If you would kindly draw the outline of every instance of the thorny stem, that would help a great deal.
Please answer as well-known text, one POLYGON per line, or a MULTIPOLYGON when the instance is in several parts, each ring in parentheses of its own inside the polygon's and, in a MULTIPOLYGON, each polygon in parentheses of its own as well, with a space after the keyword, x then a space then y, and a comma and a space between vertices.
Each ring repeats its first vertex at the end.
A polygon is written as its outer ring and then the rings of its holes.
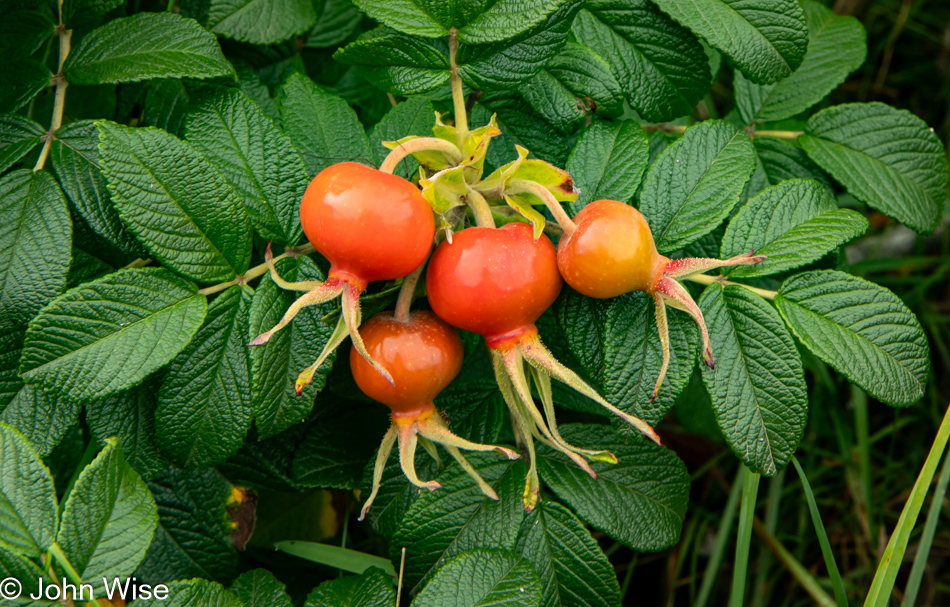
POLYGON ((57 74, 52 78, 55 82, 55 91, 53 113, 50 128, 44 137, 44 144, 34 168, 34 172, 43 168, 48 157, 55 134, 62 124, 65 102, 65 94, 68 83, 63 73, 63 66, 71 48, 71 37, 72 31, 65 28, 62 17, 62 0, 59 0, 59 24, 56 29, 59 35, 59 66, 57 74))
POLYGON ((458 67, 456 63, 456 56, 458 48, 457 31, 455 28, 451 28, 449 34, 450 72, 451 86, 453 98, 455 126, 457 134, 459 148, 464 150, 464 142, 468 132, 468 126, 466 108, 466 103, 461 80, 458 74, 458 67))
POLYGON ((396 320, 402 322, 407 322, 410 318, 410 310, 414 297, 417 285, 431 255, 431 251, 427 257, 414 271, 404 278, 397 300, 394 315, 396 320))
MULTIPOLYGON (((268 272, 268 265, 264 263, 250 269, 245 273, 232 280, 198 290, 201 295, 210 295, 224 290, 236 284, 245 284, 254 279, 259 277, 268 272)), ((274 258, 275 262, 283 258, 309 254, 315 252, 315 248, 309 243, 302 246, 293 248, 288 248, 286 252, 274 258)), ((136 261, 126 267, 142 267, 135 265, 136 261)))
POLYGON ((477 227, 482 227, 495 228, 496 226, 490 207, 484 197, 478 191, 472 190, 465 197, 467 204, 472 209, 477 227))
POLYGON ((725 285, 736 285, 741 286, 769 300, 773 300, 778 293, 775 291, 758 288, 748 285, 734 282, 726 280, 724 276, 718 276, 702 274, 689 275, 683 278, 704 285, 709 285, 715 283, 719 283, 725 285))
POLYGON ((517 179, 509 182, 506 188, 506 194, 527 193, 535 195, 543 201, 550 212, 562 229, 564 237, 570 237, 576 229, 576 225, 566 212, 559 202, 549 190, 540 184, 529 180, 517 179))
POLYGON ((433 137, 421 137, 401 143, 390 152, 380 167, 380 171, 392 174, 401 161, 406 157, 414 153, 425 151, 435 151, 442 152, 450 162, 456 165, 460 163, 463 159, 460 149, 448 141, 433 137))

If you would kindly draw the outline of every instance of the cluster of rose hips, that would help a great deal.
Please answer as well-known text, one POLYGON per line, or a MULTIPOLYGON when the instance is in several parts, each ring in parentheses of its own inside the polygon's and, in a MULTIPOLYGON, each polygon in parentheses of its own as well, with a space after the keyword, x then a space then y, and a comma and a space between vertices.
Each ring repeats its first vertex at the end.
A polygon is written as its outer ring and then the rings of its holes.
POLYGON ((571 220, 559 204, 578 195, 568 174, 539 160, 526 160, 527 151, 519 148, 519 159, 481 179, 487 140, 498 132, 493 123, 471 132, 436 123, 434 138, 407 138, 387 145, 395 149, 379 170, 352 162, 337 163, 320 172, 307 187, 300 208, 301 224, 312 245, 331 263, 327 281, 286 282, 275 272, 269 247, 266 256, 273 280, 282 288, 304 291, 275 327, 253 340, 252 345, 264 344, 274 332, 287 325, 301 308, 341 297, 342 316, 323 353, 297 380, 298 395, 325 359, 348 335, 352 341, 350 364, 355 381, 364 393, 391 408, 392 425, 384 437, 375 464, 372 490, 360 516, 364 517, 378 491, 386 463, 397 440, 402 470, 413 485, 434 490, 441 486, 435 481, 420 481, 413 465, 418 443, 434 454, 440 443, 494 500, 498 497, 459 451, 497 451, 514 460, 520 454, 501 446, 476 444, 452 433, 432 400, 458 375, 464 350, 455 327, 484 336, 491 352, 498 383, 510 412, 516 441, 529 465, 523 500, 529 512, 537 503, 540 489, 535 458, 535 440, 557 450, 595 477, 587 460, 617 462, 608 451, 578 448, 566 442, 557 429, 550 377, 572 386, 659 443, 659 438, 649 424, 614 407, 572 371, 557 361, 540 341, 535 322, 556 299, 564 281, 583 295, 603 299, 638 290, 653 296, 664 359, 653 397, 661 386, 670 358, 665 304, 686 310, 702 328, 704 362, 714 365, 702 312, 676 279, 722 266, 756 263, 764 258, 746 254, 729 260, 666 258, 657 252, 648 223, 634 207, 612 200, 593 201, 571 220), (361 326, 360 296, 370 281, 405 279, 395 311, 379 313, 361 326), (487 200, 503 200, 530 222, 514 221, 496 229, 487 200), (545 203, 563 230, 557 249, 543 232, 544 218, 530 206, 545 203), (419 160, 422 189, 391 171, 410 153, 419 160), (433 311, 410 311, 416 283, 424 270, 426 295, 433 311), (466 214, 455 212, 470 204, 478 226, 465 228, 466 214), (533 402, 532 382, 541 398, 543 411, 533 402), (429 258, 437 234, 435 210, 442 238, 429 258))

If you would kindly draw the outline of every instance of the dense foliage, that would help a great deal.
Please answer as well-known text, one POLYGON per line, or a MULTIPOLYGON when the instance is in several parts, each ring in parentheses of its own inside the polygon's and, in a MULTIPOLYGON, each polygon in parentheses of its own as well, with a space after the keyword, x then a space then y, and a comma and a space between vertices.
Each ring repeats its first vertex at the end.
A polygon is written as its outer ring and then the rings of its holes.
MULTIPOLYGON (((844 247, 884 225, 926 236, 939 229, 946 212, 948 169, 944 145, 928 125, 913 113, 878 102, 831 103, 828 98, 866 59, 865 28, 814 0, 353 0, 39 0, 0 3, 0 436, 0 578, 16 578, 30 594, 54 579, 93 584, 134 575, 140 588, 169 587, 169 601, 140 597, 136 605, 256 606, 393 605, 399 588, 411 605, 533 605, 710 604, 734 520, 738 520, 730 604, 763 603, 787 578, 810 603, 886 605, 908 538, 894 532, 895 565, 863 563, 860 575, 830 543, 812 488, 823 459, 860 455, 860 470, 848 470, 863 542, 875 545, 895 524, 872 506, 868 398, 899 410, 928 400, 939 425, 927 329, 948 362, 941 316, 917 305, 933 281, 905 287, 848 258, 844 247), (434 401, 452 433, 448 452, 423 439, 412 470, 440 487, 429 493, 407 482, 396 450, 376 467, 378 491, 363 523, 355 519, 373 484, 377 447, 395 442, 387 410, 360 392, 374 368, 351 372, 348 340, 361 319, 412 301, 416 282, 386 274, 300 305, 286 283, 331 285, 338 263, 301 225, 301 198, 315 174, 354 161, 410 179, 434 212, 439 247, 465 246, 464 227, 520 223, 528 243, 570 238, 572 220, 594 200, 611 199, 637 207, 663 257, 725 259, 757 254, 753 263, 676 276, 666 309, 651 287, 597 300, 565 287, 540 318, 516 359, 507 357, 466 304, 489 294, 436 284, 429 265, 430 297, 413 303, 464 329, 462 371, 434 401), (779 506, 790 464, 801 478, 797 528, 779 530, 779 506), (490 451, 448 459, 456 437, 468 444, 516 446, 526 457, 511 460, 490 451), (647 563, 660 553, 668 588, 647 587, 659 576, 632 577, 637 558, 647 563), (760 476, 772 477, 764 523, 754 519, 760 476), (781 535, 817 537, 821 550, 788 550, 781 535), (842 419, 841 394, 852 395, 855 427, 842 419), (749 564, 752 528, 768 548, 749 564), (673 585, 690 566, 689 592, 673 585), (536 397, 544 409, 525 430, 536 397), (739 471, 731 485, 720 468, 739 471)), ((925 494, 950 430, 945 421, 921 477, 925 494)), ((390 234, 385 226, 357 235, 375 252, 390 234)), ((900 265, 918 281, 935 256, 922 250, 918 264, 900 265)), ((909 533, 924 497, 910 495, 909 533)), ((915 439, 926 447, 934 438, 929 427, 915 439)))

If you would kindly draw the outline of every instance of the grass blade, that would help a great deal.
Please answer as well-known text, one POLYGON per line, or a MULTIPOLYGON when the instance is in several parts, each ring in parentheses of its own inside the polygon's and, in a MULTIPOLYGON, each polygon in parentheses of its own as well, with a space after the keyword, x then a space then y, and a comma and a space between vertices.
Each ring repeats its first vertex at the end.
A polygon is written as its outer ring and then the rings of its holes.
POLYGON ((390 560, 380 557, 331 545, 313 542, 297 541, 283 541, 274 545, 277 550, 317 563, 359 574, 371 567, 377 567, 383 569, 385 573, 395 578, 397 574, 390 560))
POLYGON ((730 607, 742 607, 744 603, 745 582, 748 576, 748 565, 753 522, 760 475, 749 470, 743 466, 743 478, 742 499, 740 511, 733 580, 729 603, 730 607))
POLYGON ((740 464, 738 472, 734 481, 724 510, 722 515, 711 555, 704 573, 699 595, 693 607, 706 607, 718 577, 719 570, 726 547, 731 536, 731 529, 736 516, 738 503, 741 490, 741 482, 744 466, 740 464))
POLYGON ((865 603, 865 607, 886 607, 898 574, 908 542, 934 475, 950 435, 950 407, 945 414, 930 451, 901 514, 898 523, 891 536, 878 567, 865 603))
POLYGON ((811 487, 806 475, 797 458, 793 456, 792 462, 797 471, 802 483, 809 511, 819 542, 832 585, 836 602, 838 607, 848 607, 848 601, 844 583, 839 572, 817 504, 811 487))
POLYGON ((905 591, 902 607, 911 607, 915 605, 919 589, 927 563, 934 536, 938 525, 944 499, 950 480, 950 451, 944 457, 944 461, 928 513, 924 528, 905 591))
POLYGON ((814 577, 776 538, 768 533, 756 518, 753 522, 756 532, 803 588, 815 601, 819 607, 835 607, 835 601, 824 590, 814 577))

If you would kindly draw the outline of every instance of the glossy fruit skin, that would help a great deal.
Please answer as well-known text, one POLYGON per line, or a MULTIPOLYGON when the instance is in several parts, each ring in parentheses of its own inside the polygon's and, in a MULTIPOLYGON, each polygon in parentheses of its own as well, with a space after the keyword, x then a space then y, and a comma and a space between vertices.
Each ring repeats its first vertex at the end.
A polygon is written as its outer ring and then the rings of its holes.
POLYGON ((348 279, 363 288, 368 281, 389 280, 406 276, 423 262, 431 247, 435 229, 433 213, 417 187, 405 179, 353 162, 342 162, 330 166, 319 173, 308 186, 301 202, 300 215, 302 227, 313 246, 331 262, 330 276, 348 279))
POLYGON ((428 264, 426 281, 427 295, 433 310, 449 324, 491 339, 533 328, 533 323, 555 300, 562 286, 562 280, 557 268, 556 249, 544 234, 535 242, 532 227, 518 221, 499 228, 472 227, 455 234, 452 243, 442 242, 437 248, 428 264))
POLYGON ((668 259, 657 252, 652 233, 644 216, 632 206, 613 200, 598 200, 588 204, 574 218, 576 229, 571 236, 560 239, 557 256, 558 266, 564 279, 574 290, 592 298, 609 298, 633 291, 652 292, 663 265, 668 259))
POLYGON ((389 407, 394 417, 413 417, 431 411, 433 399, 459 374, 463 360, 463 344, 456 330, 429 311, 418 311, 411 314, 409 320, 404 322, 397 320, 390 311, 377 314, 361 325, 360 331, 369 353, 391 373, 395 382, 395 387, 384 378, 352 347, 350 354, 350 365, 356 383, 365 394, 389 407))

